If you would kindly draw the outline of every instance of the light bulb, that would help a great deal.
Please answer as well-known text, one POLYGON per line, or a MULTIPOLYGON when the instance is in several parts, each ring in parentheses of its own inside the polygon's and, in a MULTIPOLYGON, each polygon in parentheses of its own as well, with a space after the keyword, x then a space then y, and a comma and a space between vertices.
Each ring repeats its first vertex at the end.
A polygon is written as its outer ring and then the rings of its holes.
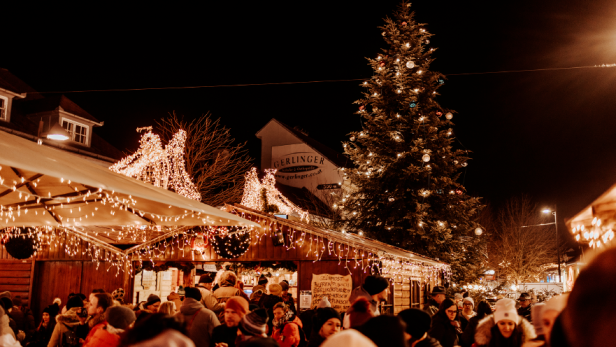
POLYGON ((422 157, 422 160, 425 162, 429 162, 430 160, 430 155, 426 153, 426 155, 425 153, 422 157))

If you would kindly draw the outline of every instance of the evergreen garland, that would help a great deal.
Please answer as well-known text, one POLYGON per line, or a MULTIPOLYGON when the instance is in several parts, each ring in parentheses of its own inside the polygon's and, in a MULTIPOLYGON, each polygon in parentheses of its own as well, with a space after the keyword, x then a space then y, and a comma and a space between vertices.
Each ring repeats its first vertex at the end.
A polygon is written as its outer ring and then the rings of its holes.
POLYGON ((250 245, 251 237, 250 232, 237 232, 229 235, 223 236, 215 235, 213 244, 214 250, 219 256, 225 259, 231 259, 236 258, 241 256, 249 249, 250 245))

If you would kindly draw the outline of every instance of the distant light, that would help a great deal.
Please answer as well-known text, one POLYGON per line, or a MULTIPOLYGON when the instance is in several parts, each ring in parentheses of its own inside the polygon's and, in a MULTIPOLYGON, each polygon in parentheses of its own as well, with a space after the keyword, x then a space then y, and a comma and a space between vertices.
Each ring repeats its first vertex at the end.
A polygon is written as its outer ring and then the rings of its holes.
POLYGON ((64 141, 64 140, 68 140, 69 137, 65 135, 57 134, 51 134, 47 135, 47 137, 48 139, 64 141))
POLYGON ((542 212, 547 214, 548 213, 553 212, 549 209, 545 209, 543 210, 542 211, 542 212))

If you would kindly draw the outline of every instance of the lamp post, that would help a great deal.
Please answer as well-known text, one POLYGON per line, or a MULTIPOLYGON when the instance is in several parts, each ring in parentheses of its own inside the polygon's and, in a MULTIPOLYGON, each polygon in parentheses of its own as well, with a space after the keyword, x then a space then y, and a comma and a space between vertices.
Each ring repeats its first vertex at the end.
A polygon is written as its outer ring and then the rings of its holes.
POLYGON ((558 241, 558 231, 557 216, 556 207, 555 207, 553 212, 551 209, 547 208, 542 211, 543 213, 547 214, 551 213, 554 217, 554 221, 556 232, 556 245, 558 264, 558 282, 561 282, 561 276, 560 257, 560 253, 558 241))

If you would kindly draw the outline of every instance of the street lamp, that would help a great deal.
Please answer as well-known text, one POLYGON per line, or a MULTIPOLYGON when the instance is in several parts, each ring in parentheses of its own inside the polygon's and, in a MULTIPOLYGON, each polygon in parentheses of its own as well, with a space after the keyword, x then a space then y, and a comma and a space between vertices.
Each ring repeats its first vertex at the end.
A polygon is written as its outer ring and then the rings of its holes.
POLYGON ((556 245, 558 261, 558 282, 561 282, 561 276, 560 257, 560 253, 558 241, 558 233, 557 214, 556 209, 555 207, 553 212, 550 208, 545 208, 545 209, 541 211, 546 214, 550 214, 551 213, 554 217, 554 221, 556 232, 556 245))

